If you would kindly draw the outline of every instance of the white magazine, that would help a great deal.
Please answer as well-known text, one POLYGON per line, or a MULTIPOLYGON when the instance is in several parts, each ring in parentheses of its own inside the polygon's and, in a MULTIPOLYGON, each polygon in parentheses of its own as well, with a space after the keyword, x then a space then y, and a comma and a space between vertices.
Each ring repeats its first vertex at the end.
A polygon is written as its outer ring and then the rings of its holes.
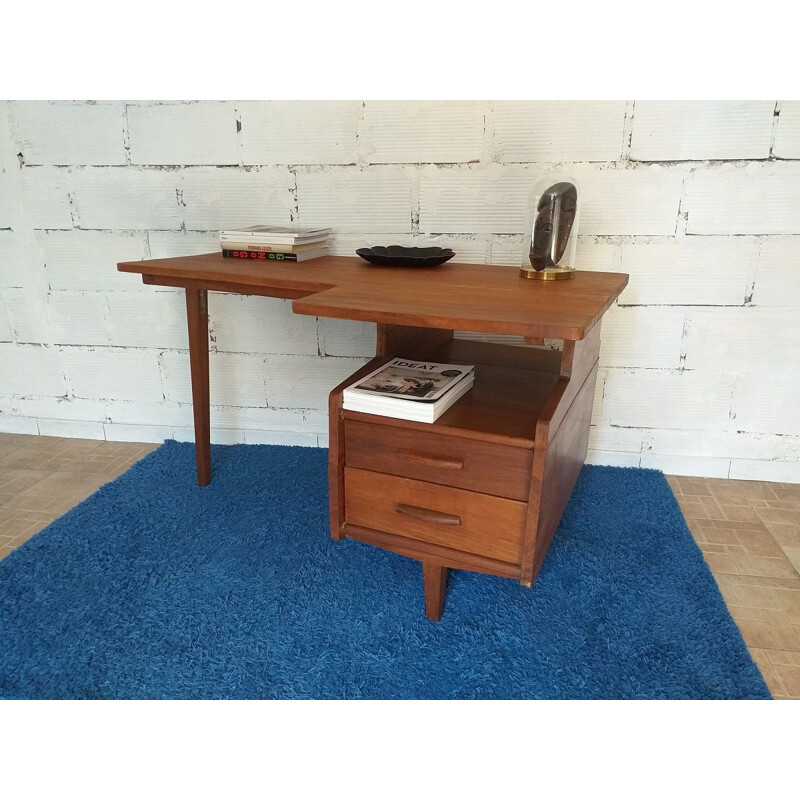
POLYGON ((474 365, 464 365, 444 364, 433 362, 422 362, 409 359, 395 358, 344 390, 344 396, 366 395, 377 398, 384 397, 427 403, 436 401, 474 371, 474 365))

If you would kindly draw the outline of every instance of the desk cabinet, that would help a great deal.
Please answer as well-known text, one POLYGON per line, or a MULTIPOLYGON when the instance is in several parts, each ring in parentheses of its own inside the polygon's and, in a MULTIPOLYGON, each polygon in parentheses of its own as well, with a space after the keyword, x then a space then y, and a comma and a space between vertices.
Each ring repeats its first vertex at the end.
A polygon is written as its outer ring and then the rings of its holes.
POLYGON ((421 560, 425 579, 426 615, 436 621, 442 614, 447 568, 459 568, 519 579, 526 587, 533 584, 585 458, 596 379, 600 328, 599 323, 583 341, 566 341, 562 351, 480 343, 438 335, 439 342, 427 348, 417 335, 406 340, 398 327, 382 338, 393 345, 330 393, 330 469, 332 537, 339 539, 349 537, 421 560), (475 386, 432 425, 343 410, 342 389, 394 356, 447 363, 475 364, 475 386))
POLYGON ((198 484, 205 486, 211 481, 208 325, 208 290, 291 299, 294 313, 377 323, 376 358, 330 393, 330 507, 332 536, 358 539, 422 561, 427 615, 434 620, 441 616, 447 569, 453 567, 515 578, 530 587, 537 575, 586 454, 597 369, 601 318, 626 285, 628 275, 577 270, 572 280, 548 282, 519 280, 518 269, 449 262, 433 270, 372 267, 359 258, 330 256, 298 264, 225 260, 220 253, 119 263, 119 271, 140 274, 147 285, 180 287, 185 289, 194 411, 198 484), (473 388, 432 425, 351 412, 342 410, 342 389, 395 356, 477 366, 473 388), (551 338, 565 341, 561 351, 454 340, 453 329, 522 336, 530 342, 551 338))

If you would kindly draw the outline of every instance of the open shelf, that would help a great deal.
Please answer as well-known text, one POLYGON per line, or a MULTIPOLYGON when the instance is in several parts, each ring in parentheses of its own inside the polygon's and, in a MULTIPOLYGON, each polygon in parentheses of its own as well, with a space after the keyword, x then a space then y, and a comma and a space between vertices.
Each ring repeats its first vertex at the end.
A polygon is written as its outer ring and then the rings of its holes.
MULTIPOLYGON (((454 339, 434 350, 419 354, 402 353, 404 357, 436 362, 476 365, 474 386, 433 424, 415 422, 345 410, 343 418, 431 433, 436 433, 531 449, 534 445, 536 425, 543 408, 555 389, 560 379, 561 352, 557 351, 454 339)), ((388 357, 379 357, 368 366, 373 369, 388 361, 388 357)))

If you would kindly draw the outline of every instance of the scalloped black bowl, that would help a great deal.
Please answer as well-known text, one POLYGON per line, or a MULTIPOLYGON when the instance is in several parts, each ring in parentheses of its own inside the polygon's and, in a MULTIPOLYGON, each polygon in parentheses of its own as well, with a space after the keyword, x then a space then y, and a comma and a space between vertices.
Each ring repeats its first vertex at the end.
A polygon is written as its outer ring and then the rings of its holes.
POLYGON ((412 267, 430 267, 440 265, 453 258, 455 254, 453 250, 439 247, 407 247, 396 245, 386 247, 382 246, 376 246, 369 248, 358 248, 355 253, 370 263, 377 265, 412 267))

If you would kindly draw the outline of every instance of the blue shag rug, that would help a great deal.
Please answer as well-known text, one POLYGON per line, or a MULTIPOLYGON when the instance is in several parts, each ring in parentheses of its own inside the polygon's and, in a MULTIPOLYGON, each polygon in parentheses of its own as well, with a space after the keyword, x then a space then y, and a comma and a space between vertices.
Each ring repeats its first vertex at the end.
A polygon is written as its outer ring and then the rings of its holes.
POLYGON ((262 445, 213 447, 214 480, 208 488, 196 487, 193 445, 169 441, 0 562, 0 698, 770 698, 770 694, 722 600, 663 475, 654 470, 585 466, 542 570, 532 590, 511 580, 452 570, 443 618, 438 624, 425 619, 420 563, 355 541, 329 539, 325 450, 262 445))

